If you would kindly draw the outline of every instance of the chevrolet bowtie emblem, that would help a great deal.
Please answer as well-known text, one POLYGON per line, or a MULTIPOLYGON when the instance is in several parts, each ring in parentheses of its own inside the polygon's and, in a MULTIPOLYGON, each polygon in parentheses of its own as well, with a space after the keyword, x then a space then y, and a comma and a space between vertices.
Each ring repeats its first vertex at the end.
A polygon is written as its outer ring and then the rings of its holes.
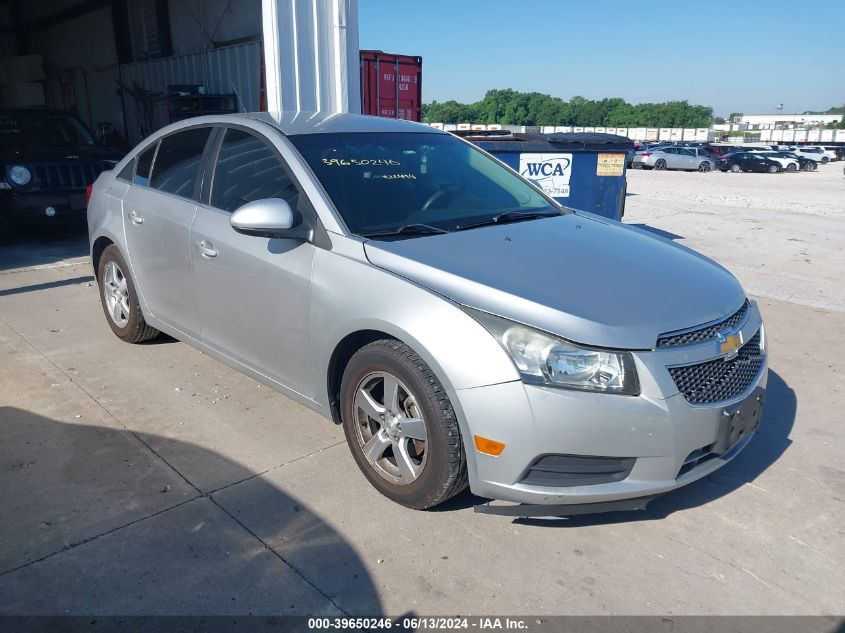
POLYGON ((718 339, 719 354, 727 354, 727 360, 736 356, 741 345, 742 341, 740 334, 725 335, 720 333, 718 339))

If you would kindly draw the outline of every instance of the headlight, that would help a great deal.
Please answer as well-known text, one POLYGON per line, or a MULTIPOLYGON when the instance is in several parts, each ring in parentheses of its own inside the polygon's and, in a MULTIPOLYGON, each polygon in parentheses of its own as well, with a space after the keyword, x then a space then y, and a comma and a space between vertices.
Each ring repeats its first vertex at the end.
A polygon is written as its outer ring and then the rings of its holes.
POLYGON ((581 347, 564 340, 526 326, 471 308, 463 309, 482 324, 502 345, 514 361, 524 382, 580 390, 629 395, 639 395, 640 389, 632 355, 628 352, 619 352, 581 347))
POLYGON ((10 167, 8 172, 11 182, 19 186, 24 186, 30 183, 32 178, 32 175, 30 171, 27 167, 19 165, 14 165, 10 167))

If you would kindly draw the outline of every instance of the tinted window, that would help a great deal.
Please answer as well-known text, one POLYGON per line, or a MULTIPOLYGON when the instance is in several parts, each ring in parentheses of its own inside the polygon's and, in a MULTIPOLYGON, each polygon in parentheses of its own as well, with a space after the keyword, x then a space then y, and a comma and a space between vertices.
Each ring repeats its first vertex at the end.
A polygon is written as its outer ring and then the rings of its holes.
POLYGON ((137 157, 135 174, 131 181, 134 183, 143 186, 148 186, 150 173, 155 153, 158 143, 155 143, 145 150, 137 157))
POLYGON ((230 212, 249 202, 269 198, 280 198, 286 200, 292 208, 296 208, 299 192, 291 177, 274 151, 267 142, 245 131, 231 128, 226 130, 220 149, 214 174, 211 198, 211 205, 230 212))
POLYGON ((687 156, 695 156, 695 152, 691 150, 687 149, 679 149, 679 154, 687 156))
POLYGON ((660 151, 671 154, 677 154, 677 149, 675 148, 662 148, 660 151))
POLYGON ((195 185, 199 174, 199 167, 204 149, 211 131, 210 127, 191 129, 173 134, 162 139, 156 157, 150 184, 154 188, 177 195, 189 198, 193 197, 195 185))
MULTIPOLYGON (((454 230, 460 225, 486 220, 505 212, 555 214, 559 212, 537 189, 471 146, 448 134, 435 133, 336 133, 326 134, 295 135, 289 138, 306 160, 319 179, 352 232, 363 234, 396 230, 403 225, 426 224, 445 230, 454 230)), ((521 170, 524 176, 551 190, 564 184, 555 181, 569 177, 570 160, 557 158, 539 162, 526 161, 521 170)))

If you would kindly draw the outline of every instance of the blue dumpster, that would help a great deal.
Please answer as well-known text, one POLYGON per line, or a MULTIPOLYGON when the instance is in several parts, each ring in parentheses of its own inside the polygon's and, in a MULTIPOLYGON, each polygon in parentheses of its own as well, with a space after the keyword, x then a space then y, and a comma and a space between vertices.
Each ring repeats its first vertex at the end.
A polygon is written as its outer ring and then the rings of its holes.
POLYGON ((467 134, 464 138, 488 152, 517 171, 563 205, 573 209, 586 211, 619 221, 624 213, 626 186, 626 154, 633 151, 633 144, 627 137, 596 133, 518 134, 505 133, 482 135, 475 133, 467 134))

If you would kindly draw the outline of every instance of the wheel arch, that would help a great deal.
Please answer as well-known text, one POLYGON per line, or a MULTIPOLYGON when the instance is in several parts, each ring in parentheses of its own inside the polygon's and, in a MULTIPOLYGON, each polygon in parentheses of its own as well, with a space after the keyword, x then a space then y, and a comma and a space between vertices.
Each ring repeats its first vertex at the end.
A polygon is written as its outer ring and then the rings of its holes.
POLYGON ((98 279, 99 269, 99 264, 102 254, 107 247, 116 243, 105 235, 102 235, 93 242, 91 249, 91 257, 95 280, 98 279))
POLYGON ((336 424, 341 424, 340 405, 340 390, 343 374, 346 367, 354 354, 363 347, 377 340, 386 339, 402 340, 395 336, 383 331, 375 329, 363 329, 350 333, 338 342, 331 355, 327 367, 326 383, 327 393, 327 400, 332 421, 336 424))

